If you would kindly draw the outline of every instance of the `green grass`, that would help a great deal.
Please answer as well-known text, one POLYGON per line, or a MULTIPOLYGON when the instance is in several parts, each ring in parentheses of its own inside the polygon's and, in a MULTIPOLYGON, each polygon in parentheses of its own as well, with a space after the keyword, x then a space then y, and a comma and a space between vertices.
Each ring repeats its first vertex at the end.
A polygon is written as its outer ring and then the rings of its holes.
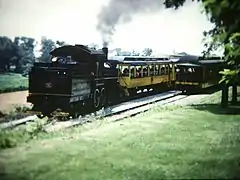
POLYGON ((26 90, 28 87, 28 78, 24 77, 20 74, 14 73, 1 73, 0 76, 0 93, 8 92, 12 92, 22 90, 26 90))
POLYGON ((219 101, 219 92, 214 95, 202 101, 199 105, 186 107, 174 106, 163 108, 159 107, 137 116, 116 122, 108 122, 104 120, 49 135, 42 134, 27 143, 11 149, 2 150, 0 153, 0 164, 5 167, 3 179, 48 180, 72 180, 76 179, 117 180, 127 179, 146 180, 173 178, 182 179, 205 178, 239 178, 240 162, 240 114, 227 115, 228 109, 223 110, 217 104, 219 101))

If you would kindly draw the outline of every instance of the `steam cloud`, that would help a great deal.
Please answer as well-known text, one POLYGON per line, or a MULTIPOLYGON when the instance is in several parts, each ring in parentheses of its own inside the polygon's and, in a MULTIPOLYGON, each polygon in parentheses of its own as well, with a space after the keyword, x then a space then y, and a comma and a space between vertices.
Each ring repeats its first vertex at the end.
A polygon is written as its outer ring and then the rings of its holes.
POLYGON ((163 4, 166 0, 110 0, 109 4, 108 5, 103 7, 98 15, 98 19, 97 30, 101 33, 103 42, 103 46, 108 46, 108 45, 111 41, 114 34, 116 25, 130 22, 132 20, 132 16, 137 14, 140 13, 152 13, 157 12, 163 8, 165 8, 163 4))

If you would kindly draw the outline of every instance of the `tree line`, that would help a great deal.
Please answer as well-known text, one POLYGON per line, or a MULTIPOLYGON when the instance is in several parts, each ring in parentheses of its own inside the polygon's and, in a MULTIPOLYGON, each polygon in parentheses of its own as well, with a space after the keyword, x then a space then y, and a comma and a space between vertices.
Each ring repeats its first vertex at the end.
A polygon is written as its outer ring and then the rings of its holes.
MULTIPOLYGON (((51 39, 44 37, 42 37, 40 44, 41 48, 40 49, 40 53, 41 53, 40 57, 36 57, 34 51, 35 53, 35 48, 38 42, 34 38, 21 36, 23 37, 16 37, 12 40, 11 38, 4 36, 0 36, 0 72, 6 72, 13 71, 17 73, 27 74, 33 65, 34 62, 50 62, 51 57, 49 53, 54 49, 61 46, 66 45, 67 45, 67 43, 63 41, 55 41, 51 39), (13 69, 10 67, 14 67, 13 69)), ((151 55, 153 51, 152 50, 151 48, 145 48, 142 53, 143 55, 147 56, 151 55)), ((95 49, 100 49, 100 47, 96 44, 93 43, 86 46, 90 47, 88 48, 95 49)), ((118 55, 124 55, 127 53, 125 52, 121 52, 121 48, 116 48, 117 54, 118 55)), ((132 52, 129 54, 134 55, 139 55, 139 53, 132 52)))
POLYGON ((11 71, 11 66, 15 67, 13 71, 17 73, 27 73, 32 66, 34 62, 38 61, 41 62, 48 62, 50 61, 50 57, 49 52, 53 50, 55 48, 59 46, 62 46, 66 44, 64 41, 54 41, 45 37, 42 38, 40 44, 41 42, 41 47, 40 51, 41 53, 40 57, 36 57, 34 52, 36 46, 38 42, 33 38, 29 37, 14 37, 13 41, 11 38, 4 36, 0 36, 0 71, 3 72, 7 72, 11 71))

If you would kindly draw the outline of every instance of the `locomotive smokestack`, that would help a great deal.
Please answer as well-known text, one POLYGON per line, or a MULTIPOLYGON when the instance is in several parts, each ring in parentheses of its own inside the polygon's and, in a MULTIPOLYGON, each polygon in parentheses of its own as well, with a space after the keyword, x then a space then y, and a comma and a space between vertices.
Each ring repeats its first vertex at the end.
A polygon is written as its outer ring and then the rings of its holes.
POLYGON ((106 59, 108 59, 108 48, 107 47, 103 47, 102 50, 105 54, 106 55, 106 59))

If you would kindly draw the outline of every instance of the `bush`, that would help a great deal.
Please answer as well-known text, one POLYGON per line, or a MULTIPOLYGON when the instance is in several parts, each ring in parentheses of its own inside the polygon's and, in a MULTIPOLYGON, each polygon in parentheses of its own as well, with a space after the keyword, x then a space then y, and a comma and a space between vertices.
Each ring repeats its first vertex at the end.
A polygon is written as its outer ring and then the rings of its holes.
POLYGON ((28 123, 27 125, 23 125, 25 126, 18 129, 9 129, 1 130, 0 133, 0 149, 4 149, 16 147, 18 145, 22 143, 30 141, 30 140, 35 138, 38 137, 39 134, 44 133, 44 128, 46 121, 47 120, 42 120, 38 119, 34 122, 28 123))
POLYGON ((18 140, 17 140, 18 138, 17 133, 11 132, 13 131, 5 130, 1 130, 0 135, 0 148, 2 149, 15 147, 17 144, 18 140))
POLYGON ((17 105, 15 107, 15 112, 18 113, 25 113, 31 109, 31 108, 25 106, 21 106, 17 105))
MULTIPOLYGON (((33 122, 29 122, 28 124, 12 129, 6 129, 0 130, 0 149, 2 149, 11 148, 16 146, 21 143, 26 142, 37 137, 38 135, 44 131, 43 129, 46 122, 46 120, 44 119, 35 119, 37 120, 33 122)), ((20 119, 25 117, 29 115, 25 113, 31 108, 24 106, 15 106, 15 109, 8 114, 4 114, 4 113, 0 111, 0 114, 1 122, 8 122, 12 121, 16 119, 20 119)))
POLYGON ((18 86, 20 87, 16 87, 10 88, 0 89, 0 93, 5 93, 12 92, 21 91, 28 90, 28 87, 22 86, 18 86))

